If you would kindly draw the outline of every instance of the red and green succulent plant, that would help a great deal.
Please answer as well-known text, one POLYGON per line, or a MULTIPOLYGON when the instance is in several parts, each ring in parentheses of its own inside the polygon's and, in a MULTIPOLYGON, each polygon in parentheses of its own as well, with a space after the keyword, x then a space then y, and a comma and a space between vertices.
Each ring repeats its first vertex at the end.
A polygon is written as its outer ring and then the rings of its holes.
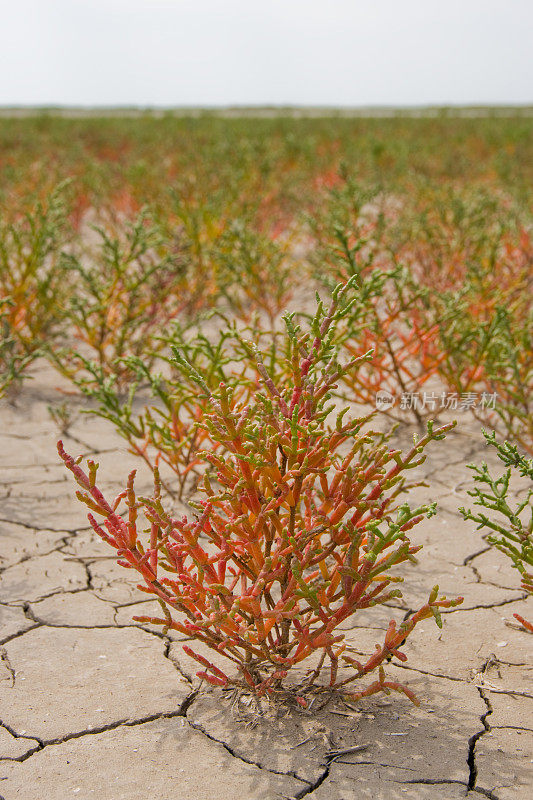
POLYGON ((331 394, 341 376, 365 363, 367 354, 340 365, 334 343, 335 331, 351 306, 344 298, 355 282, 337 288, 327 311, 321 303, 306 333, 295 323, 293 315, 285 315, 291 367, 286 380, 275 383, 256 348, 256 364, 264 388, 249 402, 241 402, 224 382, 214 391, 176 349, 174 358, 195 384, 205 412, 198 424, 219 447, 202 453, 207 470, 203 479, 203 499, 190 504, 196 513, 176 519, 165 510, 157 470, 153 497, 136 497, 133 471, 124 490, 110 503, 97 487, 97 465, 89 461, 87 473, 58 443, 59 453, 81 489, 76 496, 90 508, 89 519, 96 533, 116 550, 121 564, 142 575, 141 589, 159 600, 165 616, 137 618, 173 629, 227 657, 237 674, 226 672, 187 646, 186 651, 205 667, 198 674, 212 684, 253 690, 256 695, 296 696, 303 705, 308 692, 340 690, 356 699, 382 691, 399 690, 417 702, 409 688, 385 677, 384 664, 391 655, 405 661, 401 646, 419 621, 433 616, 440 625, 440 610, 462 602, 438 597, 438 586, 431 591, 427 603, 398 626, 391 620, 383 644, 363 663, 348 655, 341 626, 353 614, 401 596, 394 567, 413 558, 421 547, 412 543, 408 534, 425 516, 434 514, 434 506, 409 507, 401 497, 410 487, 405 474, 424 460, 424 448, 432 441, 442 439, 452 424, 436 430, 429 423, 427 433, 405 454, 389 446, 389 436, 370 429, 371 416, 351 420, 347 407, 336 413, 331 394), (283 685, 290 670, 315 654, 319 659, 299 687, 283 685), (368 685, 349 686, 377 670, 378 678, 368 685), (329 663, 329 679, 325 688, 319 681, 326 658, 329 663), (338 679, 339 663, 352 669, 350 677, 338 679), (149 533, 144 541, 139 512, 148 520, 149 533))

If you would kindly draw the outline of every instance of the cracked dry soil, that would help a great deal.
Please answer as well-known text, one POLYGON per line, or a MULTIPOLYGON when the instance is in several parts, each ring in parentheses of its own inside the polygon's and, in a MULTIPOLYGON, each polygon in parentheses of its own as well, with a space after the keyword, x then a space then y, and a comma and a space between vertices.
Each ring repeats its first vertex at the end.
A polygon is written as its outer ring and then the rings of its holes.
MULTIPOLYGON (((229 694, 198 685, 195 663, 182 651, 179 638, 133 622, 133 614, 145 614, 154 604, 135 588, 135 576, 115 564, 110 550, 89 530, 82 506, 74 499, 72 481, 54 454, 57 434, 47 412, 47 403, 58 401, 57 376, 41 364, 13 405, 0 401, 1 478, 0 543, 0 800, 139 800, 149 795, 164 800, 343 800, 411 798, 441 800, 480 796, 501 800, 520 800, 531 797, 533 757, 533 672, 530 636, 509 625, 514 611, 525 611, 516 573, 457 513, 472 482, 466 462, 492 459, 475 424, 464 415, 446 442, 434 445, 419 473, 431 485, 414 490, 412 500, 438 500, 440 514, 418 526, 413 538, 424 545, 417 567, 405 569, 404 601, 387 609, 372 609, 346 622, 346 638, 360 653, 371 653, 392 616, 398 620, 424 600, 435 582, 450 596, 462 594, 466 601, 455 611, 445 613, 442 631, 428 620, 416 629, 405 648, 407 663, 392 662, 388 674, 410 686, 422 701, 419 709, 401 696, 368 699, 352 708, 340 702, 309 711, 266 710, 262 717, 231 705, 229 694)), ((81 413, 64 442, 70 453, 97 454, 106 488, 118 490, 129 469, 138 467, 138 489, 150 490, 150 474, 127 453, 107 422, 81 413)))

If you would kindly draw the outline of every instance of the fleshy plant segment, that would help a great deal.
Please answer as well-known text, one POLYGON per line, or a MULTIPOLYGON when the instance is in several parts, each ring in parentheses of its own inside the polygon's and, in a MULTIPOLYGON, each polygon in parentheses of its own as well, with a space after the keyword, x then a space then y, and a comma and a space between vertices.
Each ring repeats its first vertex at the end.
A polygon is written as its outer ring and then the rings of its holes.
POLYGON ((219 447, 201 453, 207 469, 202 484, 203 499, 192 504, 195 514, 174 519, 164 508, 157 471, 153 497, 137 497, 131 472, 126 489, 109 503, 97 487, 97 465, 89 460, 86 471, 58 444, 59 454, 79 484, 78 498, 90 508, 89 521, 98 535, 116 549, 120 564, 141 574, 141 589, 159 600, 164 613, 161 617, 135 617, 175 630, 225 656, 233 669, 224 671, 187 645, 184 650, 203 666, 197 675, 214 685, 239 687, 263 695, 294 698, 304 706, 309 693, 338 690, 354 699, 395 689, 417 702, 409 688, 386 677, 383 665, 391 655, 405 662, 401 646, 419 621, 433 616, 440 626, 440 609, 456 606, 462 599, 438 598, 438 586, 431 590, 426 604, 398 626, 391 620, 382 643, 369 658, 358 661, 350 655, 341 625, 355 614, 402 596, 396 566, 413 560, 420 549, 408 536, 418 522, 434 513, 434 505, 411 508, 401 497, 414 484, 407 481, 406 473, 425 459, 424 450, 431 441, 442 439, 454 423, 435 430, 429 423, 426 434, 406 453, 390 447, 390 436, 370 429, 370 416, 351 420, 347 408, 338 411, 331 397, 339 379, 367 362, 369 353, 340 365, 334 345, 336 329, 349 310, 353 280, 335 290, 328 310, 320 303, 306 333, 295 323, 292 314, 285 315, 288 359, 287 378, 272 378, 257 347, 254 352, 263 390, 247 403, 235 397, 235 389, 222 382, 215 393, 176 349, 175 360, 196 384, 205 411, 199 425, 219 447), (284 682, 292 669, 307 663, 310 668, 298 685, 284 682), (149 526, 145 537, 140 512, 149 526), (372 673, 378 674, 372 682, 364 681, 372 673))

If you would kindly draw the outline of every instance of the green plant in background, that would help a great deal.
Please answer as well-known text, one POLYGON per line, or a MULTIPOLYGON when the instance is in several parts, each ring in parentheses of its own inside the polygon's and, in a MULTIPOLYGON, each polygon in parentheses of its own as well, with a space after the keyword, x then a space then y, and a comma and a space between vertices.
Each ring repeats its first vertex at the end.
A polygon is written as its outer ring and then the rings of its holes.
POLYGON ((494 410, 487 409, 482 418, 491 426, 503 431, 503 435, 509 438, 527 452, 533 455, 533 311, 523 320, 514 316, 507 308, 497 307, 494 322, 495 334, 488 350, 484 382, 486 392, 495 395, 494 410))
POLYGON ((456 291, 443 293, 435 303, 442 306, 441 321, 438 332, 440 350, 443 356, 438 365, 438 373, 447 389, 457 395, 469 392, 479 392, 484 386, 483 381, 486 376, 486 366, 489 353, 493 347, 497 333, 497 321, 492 311, 478 315, 472 308, 472 298, 463 286, 456 291))
POLYGON ((31 354, 25 354, 21 344, 13 337, 10 327, 9 312, 12 306, 10 298, 0 299, 0 399, 14 385, 21 381, 25 370, 39 354, 39 350, 33 350, 31 354))
POLYGON ((327 204, 324 210, 316 209, 304 219, 312 235, 315 247, 311 255, 315 278, 330 289, 340 281, 347 281, 354 273, 366 278, 372 271, 391 269, 395 262, 390 244, 390 228, 394 227, 385 215, 383 190, 377 185, 366 185, 356 182, 345 175, 345 181, 341 188, 331 190, 327 196, 327 204))
MULTIPOLYGON (((468 493, 475 501, 475 505, 482 507, 492 513, 474 512, 463 507, 459 509, 464 518, 478 523, 478 529, 486 529, 491 532, 485 537, 488 542, 509 557, 521 576, 523 589, 529 594, 533 594, 533 487, 526 489, 522 500, 511 501, 510 481, 513 474, 533 481, 533 460, 525 458, 519 451, 516 445, 508 442, 498 443, 494 431, 490 434, 484 431, 484 435, 488 444, 496 448, 498 458, 507 468, 500 477, 493 478, 486 464, 468 466, 474 471, 474 479, 478 485, 468 493)), ((529 631, 533 633, 533 624, 518 614, 513 615, 529 631)))
POLYGON ((127 391, 122 390, 115 375, 107 375, 97 363, 83 359, 87 379, 79 380, 78 384, 84 394, 98 403, 89 412, 108 420, 128 443, 130 452, 141 457, 151 469, 159 468, 163 485, 170 494, 182 499, 184 495, 195 490, 199 469, 198 451, 206 442, 206 433, 198 427, 203 411, 198 401, 196 384, 190 379, 190 373, 179 368, 167 352, 171 347, 178 347, 188 362, 199 372, 210 387, 215 388, 222 380, 231 386, 240 386, 239 395, 246 391, 250 383, 244 376, 246 364, 239 366, 233 342, 235 337, 233 329, 221 330, 210 340, 205 334, 188 331, 176 321, 170 331, 156 346, 167 348, 159 353, 162 366, 166 367, 166 374, 152 370, 150 354, 124 359, 125 367, 132 378, 127 391), (231 362, 235 371, 231 374, 226 368, 231 362), (163 464, 173 473, 169 478, 163 464))
POLYGON ((252 313, 263 312, 270 328, 274 328, 278 317, 293 295, 295 286, 306 277, 302 264, 295 265, 291 260, 289 252, 291 241, 289 236, 283 244, 255 231, 245 220, 235 220, 228 227, 216 243, 215 252, 218 289, 231 311, 243 320, 248 321, 252 313), (296 267, 300 274, 295 278, 296 267))
POLYGON ((76 280, 76 293, 71 297, 67 315, 71 335, 78 343, 64 348, 55 354, 57 366, 68 377, 86 382, 90 376, 83 370, 87 360, 94 361, 104 376, 113 376, 123 392, 133 376, 124 358, 143 354, 151 365, 155 357, 159 335, 173 318, 179 315, 186 317, 195 313, 194 281, 189 280, 193 266, 186 250, 176 249, 175 244, 163 238, 158 228, 149 222, 146 212, 142 213, 134 222, 125 224, 120 233, 111 236, 102 228, 95 228, 99 241, 96 252, 83 256, 63 253, 63 267, 65 274, 76 280))
POLYGON ((44 347, 52 348, 60 332, 60 326, 65 316, 65 310, 71 290, 71 285, 62 270, 60 263, 60 251, 68 244, 68 230, 66 216, 66 185, 62 184, 43 200, 33 198, 28 201, 23 211, 11 221, 0 219, 0 300, 2 304, 2 325, 4 333, 4 358, 8 357, 12 364, 28 364, 44 347))
POLYGON ((77 411, 73 408, 72 404, 65 400, 60 403, 48 404, 47 409, 50 418, 56 426, 63 437, 68 436, 73 424, 77 419, 78 415, 77 411))
POLYGON ((533 453, 533 411, 531 397, 533 389, 533 345, 531 312, 528 317, 522 318, 509 309, 497 305, 479 317, 472 308, 472 296, 466 292, 444 294, 440 301, 449 309, 449 314, 442 313, 439 329, 439 345, 442 355, 438 363, 438 372, 446 387, 458 398, 471 394, 477 401, 472 406, 472 412, 480 421, 516 443, 527 452, 533 453))

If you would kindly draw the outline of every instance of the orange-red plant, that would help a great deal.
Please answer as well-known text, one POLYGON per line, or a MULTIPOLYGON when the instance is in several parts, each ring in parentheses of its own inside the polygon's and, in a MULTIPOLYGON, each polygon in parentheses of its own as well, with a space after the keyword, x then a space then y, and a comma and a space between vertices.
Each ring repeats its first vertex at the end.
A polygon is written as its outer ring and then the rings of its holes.
POLYGON ((329 287, 333 281, 346 281, 356 276, 356 298, 339 333, 339 340, 353 357, 373 350, 371 358, 357 371, 343 376, 339 392, 347 399, 378 408, 392 418, 403 419, 411 413, 420 424, 426 416, 436 416, 436 403, 419 404, 419 392, 436 373, 443 355, 439 347, 439 326, 427 287, 416 281, 408 268, 399 264, 394 252, 387 240, 388 235, 385 198, 365 191, 349 183, 345 191, 333 194, 333 207, 326 227, 317 231, 321 242, 316 276, 329 287), (379 399, 388 401, 379 406, 379 399))
MULTIPOLYGON (((438 349, 438 324, 426 324, 417 305, 420 298, 416 296, 407 299, 394 292, 389 295, 385 293, 380 302, 367 307, 366 326, 360 331, 360 322, 355 329, 347 328, 343 345, 350 354, 357 355, 372 349, 372 357, 356 374, 349 374, 343 378, 343 395, 361 403, 372 405, 392 417, 398 418, 410 412, 420 424, 425 416, 437 416, 438 407, 435 393, 428 392, 426 396, 434 398, 429 402, 419 404, 421 390, 436 373, 442 356, 438 349), (379 405, 380 398, 385 400, 385 405, 379 405)), ((390 282, 397 288, 397 283, 394 279, 390 282)))
POLYGON ((339 340, 351 356, 359 356, 372 350, 371 356, 359 370, 342 375, 340 393, 347 399, 375 407, 393 417, 405 417, 405 412, 411 413, 420 424, 425 416, 436 416, 436 403, 419 407, 417 402, 420 391, 436 373, 443 356, 439 348, 439 326, 428 313, 428 292, 422 287, 418 287, 407 269, 397 265, 387 270, 370 269, 370 263, 359 270, 356 256, 359 251, 359 244, 350 245, 344 235, 338 234, 343 247, 337 258, 344 258, 346 277, 355 276, 357 297, 345 317, 344 325, 339 331, 339 340), (377 404, 381 395, 391 403, 383 406, 377 404))
POLYGON ((430 423, 426 434, 405 454, 388 446, 388 436, 366 428, 369 418, 349 419, 345 408, 330 423, 332 389, 343 374, 359 367, 366 357, 357 358, 343 366, 338 363, 332 343, 336 327, 345 312, 344 295, 352 285, 336 288, 330 309, 319 308, 306 335, 294 324, 292 315, 285 315, 291 367, 290 380, 276 384, 257 351, 257 366, 266 392, 258 394, 253 405, 232 402, 231 391, 222 382, 216 395, 176 350, 175 357, 197 383, 206 405, 202 424, 220 449, 203 454, 215 474, 205 476, 202 498, 193 517, 174 518, 164 509, 157 474, 155 494, 150 498, 136 497, 133 471, 125 490, 110 504, 96 486, 97 465, 89 461, 87 473, 58 443, 59 454, 81 487, 76 496, 90 508, 89 521, 99 536, 116 549, 122 565, 136 570, 144 579, 140 588, 160 601, 166 616, 159 618, 137 617, 176 630, 227 657, 239 674, 227 673, 188 647, 187 651, 205 668, 197 674, 214 685, 240 687, 261 694, 291 695, 304 705, 306 693, 325 690, 318 681, 325 659, 330 660, 328 690, 346 691, 353 699, 397 689, 416 701, 410 689, 385 677, 382 664, 392 655, 405 662, 406 655, 399 649, 419 621, 433 616, 440 625, 439 611, 462 601, 438 598, 438 586, 432 590, 427 603, 398 626, 391 620, 382 645, 363 663, 345 654, 345 635, 338 626, 356 613, 400 596, 395 566, 413 558, 421 547, 412 544, 408 534, 424 516, 434 514, 434 506, 409 507, 398 498, 409 488, 404 473, 424 460, 423 450, 430 441, 442 439, 451 425, 435 431, 430 423), (316 653, 318 661, 299 687, 282 686, 289 671, 316 653), (348 687, 377 669, 380 677, 368 686, 348 687), (146 542, 138 514, 141 508, 150 525, 146 542), (339 661, 353 671, 349 677, 338 678, 339 661), (123 500, 127 512, 118 513, 123 500))

